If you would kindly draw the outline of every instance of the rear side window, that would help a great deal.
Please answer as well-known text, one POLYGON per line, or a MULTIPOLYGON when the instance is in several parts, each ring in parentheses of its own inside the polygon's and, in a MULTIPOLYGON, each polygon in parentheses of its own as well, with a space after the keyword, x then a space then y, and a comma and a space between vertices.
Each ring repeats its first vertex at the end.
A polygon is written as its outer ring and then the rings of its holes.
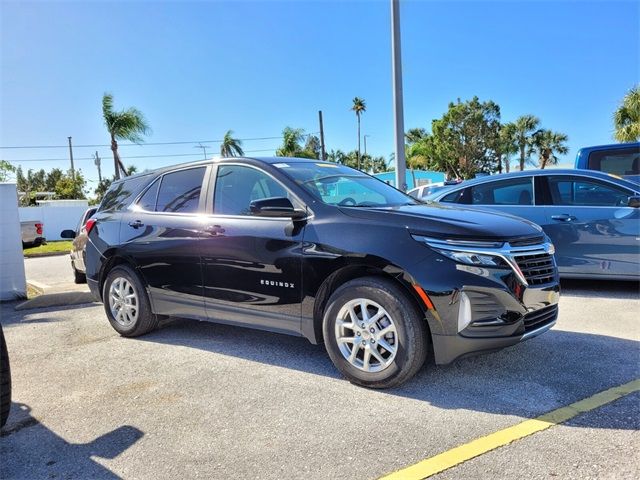
POLYGON ((147 190, 138 202, 138 206, 142 209, 148 211, 155 211, 159 188, 160 180, 156 180, 147 190))
POLYGON ((589 156, 588 163, 589 169, 602 171, 608 173, 621 176, 630 175, 640 175, 640 147, 636 146, 634 147, 609 150, 599 150, 591 152, 589 156))
POLYGON ((127 178, 113 185, 105 195, 98 210, 99 212, 108 211, 120 211, 128 206, 134 196, 138 194, 149 182, 151 178, 149 175, 144 175, 131 178, 127 178))
POLYGON ((206 167, 199 167, 166 174, 162 177, 158 192, 155 210, 161 212, 184 213, 194 213, 198 211, 201 190, 206 167))
POLYGON ((458 190, 448 194, 441 199, 440 202, 451 203, 469 203, 467 200, 469 188, 458 190))
POLYGON ((477 185, 471 187, 471 203, 477 205, 533 205, 533 187, 531 177, 514 179, 477 185))

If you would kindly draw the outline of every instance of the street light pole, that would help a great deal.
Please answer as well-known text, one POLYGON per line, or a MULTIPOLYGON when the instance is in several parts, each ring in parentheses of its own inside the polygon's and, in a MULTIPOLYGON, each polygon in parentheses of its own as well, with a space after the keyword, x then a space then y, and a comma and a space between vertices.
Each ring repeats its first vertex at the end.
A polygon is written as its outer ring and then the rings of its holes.
POLYGON ((399 0, 391 0, 392 58, 393 88, 394 119, 395 129, 395 162, 396 164, 395 177, 396 188, 406 192, 406 171, 405 148, 403 106, 402 70, 401 61, 401 43, 400 20, 400 9, 399 0))
POLYGON ((370 137, 370 135, 365 135, 363 136, 364 142, 364 154, 366 157, 367 153, 367 137, 370 137))

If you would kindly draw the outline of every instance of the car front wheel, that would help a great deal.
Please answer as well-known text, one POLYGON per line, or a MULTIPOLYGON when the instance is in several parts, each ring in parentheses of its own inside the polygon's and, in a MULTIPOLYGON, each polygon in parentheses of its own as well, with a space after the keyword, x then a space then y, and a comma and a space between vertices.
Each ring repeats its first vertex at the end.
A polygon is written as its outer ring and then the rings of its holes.
POLYGON ((133 337, 145 334, 155 329, 158 323, 158 316, 152 313, 149 300, 145 289, 138 276, 130 267, 123 265, 118 265, 109 272, 104 284, 103 297, 105 310, 110 323, 117 332, 126 337, 133 337))
POLYGON ((413 376, 423 365, 427 356, 429 345, 426 321, 401 288, 387 279, 375 277, 366 277, 353 280, 343 285, 334 292, 328 302, 323 321, 323 332, 326 349, 335 366, 353 383, 372 388, 390 388, 401 384, 413 376))

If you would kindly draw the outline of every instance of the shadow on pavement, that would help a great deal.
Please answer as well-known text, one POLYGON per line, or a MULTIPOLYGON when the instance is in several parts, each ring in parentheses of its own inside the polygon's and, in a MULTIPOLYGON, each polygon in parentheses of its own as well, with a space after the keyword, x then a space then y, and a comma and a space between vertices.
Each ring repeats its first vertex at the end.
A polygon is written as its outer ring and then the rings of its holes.
POLYGON ((46 478, 109 479, 116 479, 120 477, 93 460, 92 456, 108 459, 113 459, 136 443, 145 434, 137 428, 126 425, 100 436, 88 443, 80 444, 69 443, 30 415, 30 408, 25 404, 12 403, 11 412, 8 422, 2 430, 0 436, 0 477, 4 479, 46 478))
MULTIPOLYGON (((393 395, 411 398, 445 409, 461 409, 525 417, 533 417, 592 395, 600 391, 640 378, 640 342, 601 335, 555 330, 551 330, 543 335, 499 352, 461 359, 448 366, 435 366, 431 359, 413 380, 396 389, 377 391, 381 395, 393 395)), ((332 378, 341 378, 322 346, 311 345, 306 339, 230 326, 189 320, 175 320, 167 323, 163 328, 132 341, 146 341, 187 347, 332 378)), ((610 428, 604 424, 591 423, 583 427, 610 428)))

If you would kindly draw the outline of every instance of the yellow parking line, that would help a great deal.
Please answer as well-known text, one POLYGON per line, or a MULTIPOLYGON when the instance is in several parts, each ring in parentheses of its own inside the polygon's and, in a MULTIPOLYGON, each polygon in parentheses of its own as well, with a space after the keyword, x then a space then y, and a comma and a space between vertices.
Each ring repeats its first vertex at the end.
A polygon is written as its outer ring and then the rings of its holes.
POLYGON ((592 396, 552 411, 545 414, 480 438, 419 462, 413 465, 384 476, 381 480, 413 480, 424 479, 495 449, 509 444, 517 440, 565 422, 580 414, 585 413, 612 402, 633 392, 640 391, 640 378, 622 385, 603 391, 592 396))

